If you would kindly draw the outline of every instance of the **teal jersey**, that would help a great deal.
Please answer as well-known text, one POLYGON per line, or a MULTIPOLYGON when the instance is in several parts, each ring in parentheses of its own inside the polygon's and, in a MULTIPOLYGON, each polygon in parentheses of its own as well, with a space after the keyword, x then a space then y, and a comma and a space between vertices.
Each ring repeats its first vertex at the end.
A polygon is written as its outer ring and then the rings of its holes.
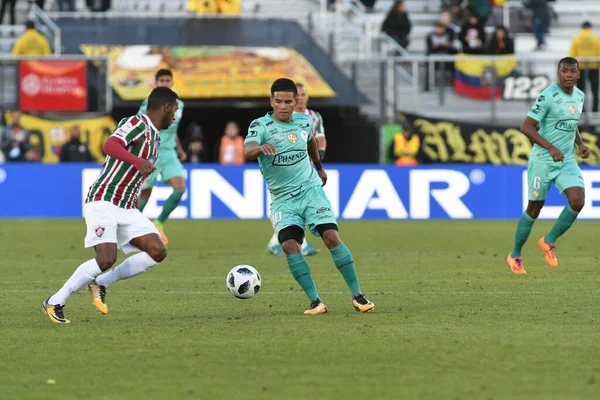
MULTIPOLYGON (((557 83, 553 83, 542 92, 528 113, 527 116, 539 122, 540 126, 539 131, 540 136, 548 141, 555 147, 562 151, 565 157, 564 161, 575 160, 574 144, 576 132, 583 108, 585 96, 583 92, 574 86, 571 96, 563 91, 557 83)), ((554 162, 548 151, 535 143, 529 157, 531 161, 554 162)))
MULTIPOLYGON (((175 119, 168 129, 162 130, 160 132, 160 136, 161 140, 159 150, 162 151, 168 149, 172 150, 176 148, 176 139, 179 125, 182 115, 184 107, 184 103, 180 100, 178 100, 179 106, 177 111, 175 115, 175 119)), ((145 114, 147 111, 147 107, 148 101, 146 98, 141 105, 138 114, 145 114)))
POLYGON ((272 118, 272 111, 263 117, 256 119, 251 123, 244 143, 255 142, 260 145, 273 144, 278 152, 275 156, 260 154, 258 158, 261 172, 265 179, 269 190, 273 198, 297 192, 303 187, 315 184, 320 185, 321 181, 316 172, 311 166, 308 152, 307 143, 313 138, 313 126, 311 118, 307 114, 293 113, 290 123, 283 123, 272 118))

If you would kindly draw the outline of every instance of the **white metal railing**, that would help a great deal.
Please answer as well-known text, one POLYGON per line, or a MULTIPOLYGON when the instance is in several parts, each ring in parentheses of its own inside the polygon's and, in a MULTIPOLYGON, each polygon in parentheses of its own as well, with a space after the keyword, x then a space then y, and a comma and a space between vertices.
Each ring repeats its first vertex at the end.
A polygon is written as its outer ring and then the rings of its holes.
POLYGON ((62 42, 61 31, 57 24, 34 2, 30 1, 30 9, 31 19, 37 21, 38 25, 38 29, 47 34, 50 38, 53 44, 54 50, 54 54, 62 54, 62 42))
MULTIPOLYGON (((50 60, 73 61, 85 61, 89 62, 100 63, 104 65, 103 73, 99 74, 99 78, 103 78, 101 82, 98 82, 99 86, 97 92, 99 93, 104 93, 104 104, 105 112, 111 112, 113 104, 113 96, 110 81, 110 57, 105 55, 101 56, 69 55, 54 54, 47 56, 20 56, 4 55, 0 54, 0 70, 7 70, 10 65, 15 69, 13 79, 8 82, 4 82, 4 76, 0 76, 0 100, 4 98, 7 94, 6 87, 14 87, 18 94, 18 61, 39 60, 46 61, 50 60)), ((0 102, 0 108, 3 108, 2 100, 0 102)))
MULTIPOLYGON (((528 107, 535 98, 531 99, 529 94, 531 89, 526 89, 528 97, 516 102, 504 102, 491 96, 489 101, 473 100, 456 95, 450 87, 431 87, 429 92, 425 93, 421 86, 426 83, 422 76, 422 72, 429 73, 429 82, 436 63, 454 63, 458 60, 465 62, 466 55, 460 55, 434 55, 430 56, 416 55, 388 57, 385 81, 394 89, 386 91, 385 102, 385 119, 390 121, 394 119, 398 111, 420 113, 425 109, 433 110, 440 115, 448 110, 447 114, 455 118, 474 118, 496 120, 499 116, 503 118, 522 118, 524 107, 528 107), (401 74, 397 67, 402 65, 410 65, 411 76, 412 80, 401 74), (399 97, 403 98, 401 104, 397 101, 399 97), (529 105, 523 107, 523 101, 529 105)), ((556 78, 557 64, 560 58, 552 55, 534 54, 524 54, 512 56, 505 56, 467 55, 471 61, 503 62, 515 60, 524 77, 543 76, 547 78, 546 82, 553 82, 556 78)), ((600 114, 591 113, 591 96, 588 96, 585 106, 586 112, 583 117, 585 123, 600 121, 600 114)), ((588 62, 600 62, 600 57, 584 58, 578 58, 581 67, 588 62)), ((489 85, 496 87, 497 78, 493 69, 490 76, 484 78, 489 79, 489 85)), ((530 94, 534 94, 533 86, 530 94)))

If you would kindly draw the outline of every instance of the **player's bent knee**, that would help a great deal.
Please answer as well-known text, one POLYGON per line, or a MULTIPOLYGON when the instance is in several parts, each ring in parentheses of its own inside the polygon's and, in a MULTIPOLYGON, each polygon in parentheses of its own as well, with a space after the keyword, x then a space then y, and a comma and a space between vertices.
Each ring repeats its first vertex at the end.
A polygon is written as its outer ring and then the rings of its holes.
POLYGON ((336 247, 341 244, 341 239, 337 231, 333 229, 329 229, 322 234, 322 238, 324 243, 327 247, 329 249, 335 248, 336 247))
POLYGON ((301 251, 301 247, 299 242, 295 239, 289 239, 280 244, 281 245, 283 250, 286 255, 291 255, 289 254, 297 253, 301 251))
POLYGON ((98 253, 96 256, 96 260, 101 271, 105 271, 111 268, 115 263, 117 258, 117 254, 105 253, 98 253))
POLYGON ((581 211, 585 204, 585 198, 582 196, 577 196, 577 197, 570 199, 569 200, 569 206, 575 211, 581 211))
POLYGON ((154 260, 159 263, 163 261, 166 258, 167 254, 167 250, 166 246, 161 242, 163 241, 158 241, 160 242, 153 243, 146 251, 150 257, 154 260))

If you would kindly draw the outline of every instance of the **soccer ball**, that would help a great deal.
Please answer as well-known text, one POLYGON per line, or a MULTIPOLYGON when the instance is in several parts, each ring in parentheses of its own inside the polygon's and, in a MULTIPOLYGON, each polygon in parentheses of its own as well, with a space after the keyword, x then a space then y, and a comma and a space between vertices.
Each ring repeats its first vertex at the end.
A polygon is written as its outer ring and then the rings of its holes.
POLYGON ((247 265, 238 265, 231 270, 227 275, 226 284, 230 292, 236 297, 242 299, 247 299, 253 297, 260 290, 261 284, 261 278, 257 270, 251 266, 247 265))

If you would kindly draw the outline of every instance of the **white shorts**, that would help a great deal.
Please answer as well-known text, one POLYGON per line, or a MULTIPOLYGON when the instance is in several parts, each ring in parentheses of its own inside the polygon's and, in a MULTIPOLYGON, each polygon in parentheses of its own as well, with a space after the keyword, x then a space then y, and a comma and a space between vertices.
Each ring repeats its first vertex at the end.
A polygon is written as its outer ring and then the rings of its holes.
POLYGON ((149 234, 155 234, 160 235, 154 224, 137 209, 124 209, 106 201, 97 201, 89 203, 84 203, 83 212, 87 228, 87 233, 85 239, 85 248, 89 248, 104 243, 116 243, 119 249, 126 254, 138 249, 129 243, 132 239, 149 234))

